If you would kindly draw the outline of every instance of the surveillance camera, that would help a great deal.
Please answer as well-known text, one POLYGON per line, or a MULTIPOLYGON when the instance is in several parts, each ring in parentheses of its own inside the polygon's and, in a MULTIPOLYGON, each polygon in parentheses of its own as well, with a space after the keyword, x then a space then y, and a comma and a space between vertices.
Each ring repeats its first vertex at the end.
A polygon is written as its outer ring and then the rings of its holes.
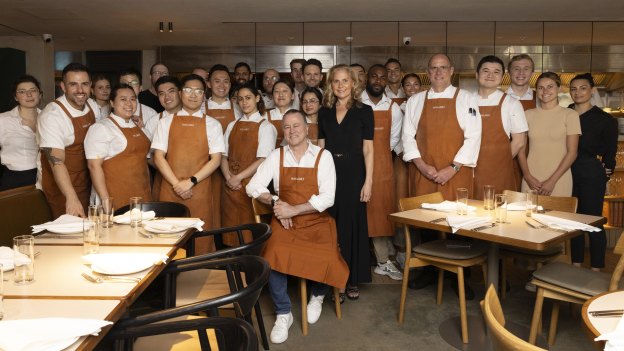
POLYGON ((49 43, 52 42, 53 38, 52 34, 42 34, 42 38, 45 43, 49 43))
POLYGON ((408 36, 404 37, 403 38, 403 44, 406 45, 406 46, 410 44, 412 40, 412 38, 408 36))

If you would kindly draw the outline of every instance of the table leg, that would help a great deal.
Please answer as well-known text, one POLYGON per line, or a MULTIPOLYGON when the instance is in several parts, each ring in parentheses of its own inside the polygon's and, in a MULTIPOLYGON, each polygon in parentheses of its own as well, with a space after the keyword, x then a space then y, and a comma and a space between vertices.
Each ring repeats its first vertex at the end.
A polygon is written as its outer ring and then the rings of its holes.
POLYGON ((498 287, 499 271, 499 244, 495 243, 489 243, 488 256, 488 274, 487 278, 488 286, 492 283, 496 289, 498 287))

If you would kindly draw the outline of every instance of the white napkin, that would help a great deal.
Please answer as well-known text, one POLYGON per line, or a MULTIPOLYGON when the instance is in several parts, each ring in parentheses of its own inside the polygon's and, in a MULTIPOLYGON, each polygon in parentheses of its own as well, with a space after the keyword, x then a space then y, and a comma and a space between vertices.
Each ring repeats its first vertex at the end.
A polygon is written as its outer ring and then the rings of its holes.
MULTIPOLYGON (((130 211, 127 211, 127 212, 121 215, 116 216, 115 215, 113 219, 114 223, 121 224, 130 224, 130 211)), ((143 211, 142 214, 142 219, 143 221, 151 219, 155 217, 156 215, 154 211, 143 211)))
POLYGON ((594 339, 596 341, 606 341, 604 351, 624 351, 624 315, 620 320, 615 330, 611 332, 603 334, 594 339))
POLYGON ((65 349, 76 341, 79 337, 87 335, 96 335, 100 332, 102 328, 113 323, 105 320, 85 319, 61 318, 42 318, 38 319, 33 319, 11 320, 0 321, 0 349, 7 351, 57 351, 65 349))
MULTIPOLYGON (((453 201, 450 201, 446 200, 440 203, 423 203, 422 202, 421 207, 425 209, 431 209, 439 211, 450 212, 455 212, 457 209, 457 203, 453 201)), ((476 211, 476 207, 468 205, 470 206, 467 206, 468 211, 476 211)))
POLYGON ((141 271, 149 268, 155 264, 166 263, 169 257, 163 254, 151 253, 135 253, 111 253, 91 254, 82 256, 82 259, 92 266, 92 270, 106 274, 129 274, 141 271))
MULTIPOLYGON (((521 201, 519 202, 515 202, 507 204, 506 204, 505 208, 506 207, 508 211, 525 211, 526 209, 526 203, 525 201, 521 201)), ((544 210, 542 206, 538 206, 538 211, 542 211, 544 210)))
POLYGON ((38 225, 32 225, 32 233, 38 233, 50 229, 54 229, 71 231, 73 230, 78 231, 82 231, 83 227, 83 218, 75 216, 65 214, 60 216, 60 217, 53 221, 38 225))
POLYGON ((195 228, 200 231, 202 230, 203 221, 197 218, 166 218, 168 219, 150 221, 143 224, 144 229, 148 230, 153 229, 156 231, 180 231, 185 230, 191 228, 195 228))
POLYGON ((468 229, 478 227, 487 224, 491 222, 491 218, 489 217, 464 216, 457 215, 447 215, 446 219, 449 225, 452 229, 452 233, 456 233, 460 229, 468 229))
POLYGON ((14 269, 14 261, 17 259, 21 264, 25 264, 30 262, 30 258, 22 253, 18 252, 16 253, 11 247, 2 246, 0 249, 0 263, 2 266, 3 271, 9 271, 14 269))
POLYGON ((532 214, 532 218, 539 222, 552 228, 559 229, 568 230, 580 230, 592 232, 600 232, 601 229, 579 222, 570 220, 547 215, 541 214, 532 214))

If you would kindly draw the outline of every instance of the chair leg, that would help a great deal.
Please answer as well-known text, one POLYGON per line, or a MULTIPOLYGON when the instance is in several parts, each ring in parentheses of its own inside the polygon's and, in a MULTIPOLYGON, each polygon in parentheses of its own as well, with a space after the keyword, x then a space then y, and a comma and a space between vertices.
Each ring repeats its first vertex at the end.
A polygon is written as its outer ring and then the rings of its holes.
POLYGON ((467 315, 466 306, 465 294, 464 279, 464 272, 462 267, 458 267, 457 277, 458 283, 459 300, 460 310, 461 328, 462 340, 465 345, 469 342, 468 333, 467 315))
POLYGON ((261 337, 264 350, 269 350, 269 344, 264 323, 259 301, 257 301, 254 307, 256 318, 258 324, 258 328, 260 332, 261 337))
POLYGON ((437 296, 436 300, 438 306, 442 304, 443 296, 443 292, 444 274, 444 270, 440 268, 438 268, 438 277, 437 292, 437 296))
POLYGON ((555 342, 557 329, 558 319, 560 308, 560 302, 558 301, 554 301, 553 304, 551 316, 551 320, 549 329, 548 340, 548 345, 550 346, 554 345, 555 342))
POLYGON ((308 335, 307 309, 307 283, 306 279, 302 278, 299 279, 300 287, 300 293, 302 316, 302 331, 304 336, 308 335))
POLYGON ((404 322, 404 318, 406 298, 408 283, 410 270, 409 272, 409 257, 406 257, 404 272, 402 283, 400 301, 398 316, 398 323, 401 324, 404 322))
POLYGON ((501 277, 500 286, 500 291, 501 299, 506 299, 506 292, 507 278, 507 274, 505 266, 505 260, 504 257, 501 261, 500 273, 501 277))
POLYGON ((484 285, 487 292, 488 286, 488 277, 487 272, 488 274, 487 267, 487 261, 482 264, 482 273, 483 275, 484 285))
POLYGON ((544 289, 538 286, 537 291, 535 304, 534 311, 531 323, 529 338, 528 343, 535 345, 537 337, 538 327, 540 323, 542 310, 543 306, 544 296, 544 289))
POLYGON ((337 319, 339 319, 339 321, 342 317, 340 300, 339 295, 339 289, 334 287, 333 289, 333 293, 335 304, 335 308, 337 319))

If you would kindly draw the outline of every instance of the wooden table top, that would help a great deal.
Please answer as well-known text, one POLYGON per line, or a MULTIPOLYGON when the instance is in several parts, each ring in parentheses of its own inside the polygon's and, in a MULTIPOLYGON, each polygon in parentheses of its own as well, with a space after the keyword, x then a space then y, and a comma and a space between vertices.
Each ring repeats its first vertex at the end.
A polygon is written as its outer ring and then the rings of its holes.
POLYGON ((593 335, 594 338, 602 334, 613 331, 622 317, 606 318, 605 317, 599 318, 588 315, 590 311, 620 309, 624 309, 624 290, 619 291, 607 292, 595 296, 585 302, 582 307, 582 317, 585 325, 593 335))

